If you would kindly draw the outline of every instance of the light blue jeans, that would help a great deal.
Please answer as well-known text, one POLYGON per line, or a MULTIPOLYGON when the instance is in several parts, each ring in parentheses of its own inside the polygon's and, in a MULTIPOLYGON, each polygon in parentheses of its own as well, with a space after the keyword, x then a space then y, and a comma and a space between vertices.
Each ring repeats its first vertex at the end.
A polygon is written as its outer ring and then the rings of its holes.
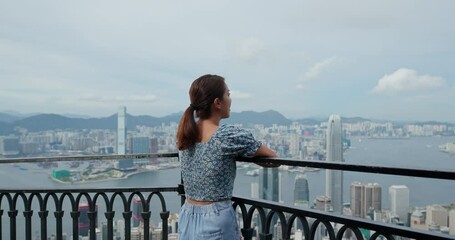
POLYGON ((207 205, 193 205, 185 202, 180 211, 178 226, 179 232, 179 240, 236 240, 240 239, 240 233, 236 218, 235 212, 231 204, 231 200, 227 200, 225 201, 217 202, 207 205))

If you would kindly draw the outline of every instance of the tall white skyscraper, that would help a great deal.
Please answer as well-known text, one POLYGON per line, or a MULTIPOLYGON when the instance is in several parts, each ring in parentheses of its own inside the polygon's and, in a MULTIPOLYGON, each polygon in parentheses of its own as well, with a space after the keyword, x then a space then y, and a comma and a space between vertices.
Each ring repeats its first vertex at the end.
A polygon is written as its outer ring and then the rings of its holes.
MULTIPOLYGON (((334 162, 344 162, 343 155, 342 130, 341 118, 337 115, 332 115, 329 117, 326 135, 326 160, 334 162)), ((343 172, 338 170, 326 170, 326 196, 330 198, 334 212, 341 213, 343 206, 343 172)))
POLYGON ((126 154, 126 132, 127 134, 126 125, 126 107, 120 107, 118 112, 117 119, 118 124, 117 135, 117 154, 126 154))
POLYGON ((393 185, 389 187, 390 207, 391 212, 399 217, 400 221, 402 221, 407 227, 407 222, 409 207, 409 195, 410 191, 408 187, 404 185, 393 185))

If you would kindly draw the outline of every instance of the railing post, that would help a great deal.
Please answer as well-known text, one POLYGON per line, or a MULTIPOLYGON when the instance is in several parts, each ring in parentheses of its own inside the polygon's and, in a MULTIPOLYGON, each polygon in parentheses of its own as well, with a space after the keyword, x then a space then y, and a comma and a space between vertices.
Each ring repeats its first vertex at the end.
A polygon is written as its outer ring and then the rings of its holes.
POLYGON ((18 213, 18 210, 10 210, 9 212, 8 210, 8 215, 10 218, 10 231, 11 239, 14 240, 16 239, 16 217, 18 213))
POLYGON ((79 239, 78 234, 79 236, 78 225, 78 221, 80 214, 80 212, 78 211, 73 211, 70 213, 72 220, 73 237, 73 240, 77 240, 79 239))
POLYGON ((27 211, 24 211, 23 214, 25 218, 26 223, 25 224, 25 228, 26 238, 27 240, 31 240, 32 238, 31 231, 32 233, 32 224, 31 220, 33 213, 32 209, 27 211))
POLYGON ((115 215, 115 211, 108 211, 110 212, 105 212, 105 216, 107 220, 108 234, 107 238, 109 239, 107 240, 113 240, 113 219, 115 215))
POLYGON ((253 235, 254 231, 254 229, 250 228, 244 229, 243 227, 241 230, 242 235, 244 238, 244 240, 252 240, 253 235))
POLYGON ((144 224, 143 223, 144 229, 144 240, 149 240, 150 238, 150 223, 151 211, 147 211, 149 212, 142 212, 141 214, 144 224))
POLYGON ((181 205, 182 207, 185 202, 185 198, 186 200, 185 195, 184 187, 183 183, 179 184, 178 185, 178 195, 180 196, 181 200, 181 205))
POLYGON ((89 219, 89 221, 90 227, 89 225, 90 233, 90 238, 91 240, 95 240, 96 238, 96 220, 97 212, 96 210, 94 211, 89 211, 88 210, 87 215, 89 219))
POLYGON ((164 211, 166 212, 161 212, 160 215, 161 216, 163 229, 162 234, 162 239, 164 240, 168 240, 168 219, 170 214, 169 211, 164 211))
POLYGON ((131 223, 132 211, 127 211, 129 212, 123 212, 122 214, 125 220, 125 239, 131 239, 131 223))
POLYGON ((48 212, 47 210, 45 211, 39 211, 38 214, 40 218, 41 224, 41 239, 47 239, 47 220, 48 212))
POLYGON ((62 224, 63 223, 62 221, 64 213, 64 211, 56 211, 55 210, 54 215, 56 219, 56 236, 57 240, 62 240, 63 238, 62 227, 63 229, 62 224))

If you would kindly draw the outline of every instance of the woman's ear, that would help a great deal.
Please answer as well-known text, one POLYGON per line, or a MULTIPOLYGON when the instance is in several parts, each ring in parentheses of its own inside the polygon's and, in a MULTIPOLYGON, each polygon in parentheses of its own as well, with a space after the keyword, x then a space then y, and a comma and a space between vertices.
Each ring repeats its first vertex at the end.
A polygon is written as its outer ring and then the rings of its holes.
POLYGON ((213 104, 214 102, 214 106, 218 109, 222 108, 221 107, 221 100, 219 98, 215 98, 213 104))

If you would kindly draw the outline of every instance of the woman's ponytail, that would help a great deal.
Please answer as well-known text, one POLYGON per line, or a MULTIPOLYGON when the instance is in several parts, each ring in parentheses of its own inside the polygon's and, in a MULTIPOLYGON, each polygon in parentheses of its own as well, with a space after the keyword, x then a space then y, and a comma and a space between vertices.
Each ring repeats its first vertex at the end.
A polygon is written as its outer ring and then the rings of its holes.
POLYGON ((194 118, 194 108, 191 104, 184 112, 179 124, 177 134, 177 147, 179 150, 183 150, 188 148, 192 146, 196 142, 200 140, 199 131, 197 125, 194 118))

